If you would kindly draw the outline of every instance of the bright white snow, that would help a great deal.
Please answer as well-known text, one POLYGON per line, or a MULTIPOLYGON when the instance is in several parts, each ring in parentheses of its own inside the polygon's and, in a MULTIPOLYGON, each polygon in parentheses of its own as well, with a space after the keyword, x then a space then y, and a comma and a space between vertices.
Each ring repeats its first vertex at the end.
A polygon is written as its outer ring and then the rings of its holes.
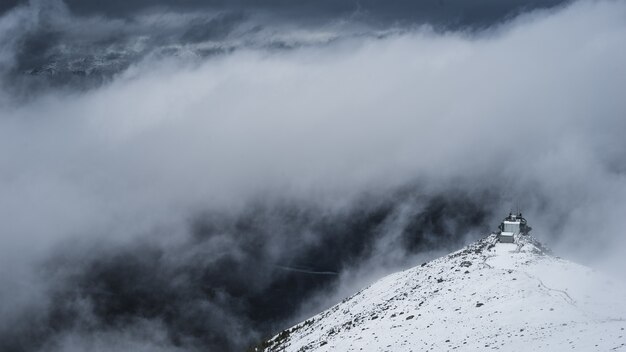
POLYGON ((523 235, 516 244, 498 243, 494 234, 459 251, 417 267, 390 275, 326 311, 281 333, 265 343, 266 351, 477 351, 492 350, 515 351, 626 351, 626 285, 616 282, 588 268, 550 255, 532 238, 523 235))

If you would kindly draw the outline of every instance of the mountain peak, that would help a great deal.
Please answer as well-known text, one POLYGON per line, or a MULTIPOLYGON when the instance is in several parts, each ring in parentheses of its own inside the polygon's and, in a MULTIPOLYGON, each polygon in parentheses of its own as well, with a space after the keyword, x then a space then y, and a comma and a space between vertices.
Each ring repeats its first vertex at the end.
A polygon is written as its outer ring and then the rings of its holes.
POLYGON ((551 255, 550 251, 530 235, 518 235, 514 243, 501 243, 498 234, 492 234, 453 253, 404 271, 391 274, 327 310, 279 334, 262 344, 260 351, 362 351, 465 350, 551 351, 565 347, 586 350, 608 350, 612 348, 626 348, 626 311, 625 307, 626 287, 620 282, 616 282, 588 268, 551 255))

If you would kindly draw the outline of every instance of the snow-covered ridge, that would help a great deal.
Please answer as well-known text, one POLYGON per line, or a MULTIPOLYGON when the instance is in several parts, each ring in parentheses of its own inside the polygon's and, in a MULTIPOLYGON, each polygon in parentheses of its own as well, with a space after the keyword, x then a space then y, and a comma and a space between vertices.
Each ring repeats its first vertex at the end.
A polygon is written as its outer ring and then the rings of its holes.
POLYGON ((588 268, 554 256, 531 236, 520 236, 516 243, 499 243, 496 235, 490 235, 454 253, 410 269, 387 276, 329 309, 279 334, 262 344, 261 351, 459 351, 494 350, 517 351, 552 351, 569 350, 592 351, 626 350, 626 285, 614 281, 588 268))

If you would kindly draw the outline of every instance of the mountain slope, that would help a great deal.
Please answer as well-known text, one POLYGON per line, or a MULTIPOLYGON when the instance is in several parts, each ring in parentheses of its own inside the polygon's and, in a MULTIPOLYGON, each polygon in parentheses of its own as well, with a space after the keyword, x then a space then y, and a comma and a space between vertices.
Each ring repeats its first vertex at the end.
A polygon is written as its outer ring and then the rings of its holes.
POLYGON ((493 350, 520 351, 554 351, 569 350, 592 351, 626 350, 626 287, 620 282, 614 282, 586 267, 553 256, 530 236, 524 236, 515 244, 498 243, 496 235, 491 235, 461 250, 417 267, 390 275, 331 308, 298 325, 284 331, 263 344, 266 351, 460 351, 493 350))

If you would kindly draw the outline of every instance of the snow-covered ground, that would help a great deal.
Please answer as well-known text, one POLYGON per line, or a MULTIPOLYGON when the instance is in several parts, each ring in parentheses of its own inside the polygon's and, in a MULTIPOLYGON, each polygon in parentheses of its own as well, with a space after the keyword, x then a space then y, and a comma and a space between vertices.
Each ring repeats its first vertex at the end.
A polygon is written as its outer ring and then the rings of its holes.
POLYGON ((517 244, 498 243, 495 235, 491 235, 459 251, 425 264, 386 277, 331 308, 279 334, 264 344, 267 351, 475 351, 493 350, 514 351, 626 351, 626 286, 588 268, 550 255, 538 242, 527 236, 520 238, 517 244))

